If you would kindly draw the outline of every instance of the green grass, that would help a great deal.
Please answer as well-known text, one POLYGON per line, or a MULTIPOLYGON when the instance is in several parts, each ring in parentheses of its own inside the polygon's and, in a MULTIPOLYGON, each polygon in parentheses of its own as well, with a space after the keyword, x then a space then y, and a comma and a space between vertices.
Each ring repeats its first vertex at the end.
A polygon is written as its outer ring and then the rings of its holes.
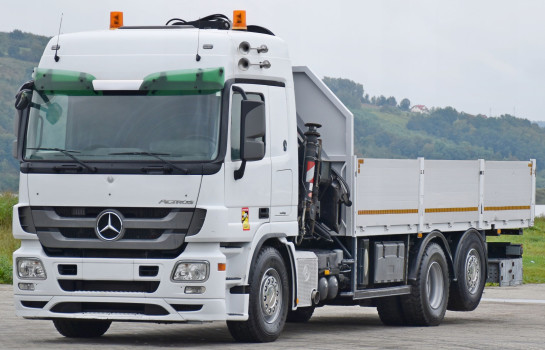
POLYGON ((20 241, 13 238, 11 221, 12 219, 12 208, 17 202, 17 198, 15 195, 8 193, 0 194, 0 283, 12 284, 12 254, 20 245, 20 241))
POLYGON ((509 242, 523 245, 523 283, 545 283, 545 218, 540 217, 536 218, 534 227, 524 230, 524 234, 520 236, 511 236, 507 235, 496 237, 487 237, 488 242, 509 242))

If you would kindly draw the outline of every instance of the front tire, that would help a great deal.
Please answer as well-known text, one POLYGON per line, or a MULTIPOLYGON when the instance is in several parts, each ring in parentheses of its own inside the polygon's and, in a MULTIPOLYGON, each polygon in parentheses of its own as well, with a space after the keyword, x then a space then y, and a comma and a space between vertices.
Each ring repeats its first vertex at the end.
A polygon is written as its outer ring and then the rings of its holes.
POLYGON ((269 247, 264 247, 260 252, 256 260, 250 276, 250 285, 248 319, 247 321, 227 321, 227 325, 230 332, 234 339, 241 342, 271 342, 277 339, 283 329, 286 319, 288 309, 289 299, 288 281, 286 268, 282 256, 275 248, 269 247))
POLYGON ((456 266, 458 274, 457 282, 453 283, 450 288, 450 295, 448 309, 455 311, 472 311, 479 305, 485 285, 486 261, 484 247, 476 232, 470 235, 461 243, 458 253, 460 257, 456 266))
POLYGON ((402 297, 403 314, 408 325, 419 326, 437 326, 443 320, 447 307, 449 292, 449 279, 448 268, 445 255, 441 247, 435 243, 430 243, 426 248, 419 266, 416 281, 412 284, 411 293, 402 297))
POLYGON ((54 319, 53 322, 55 327, 60 334, 66 337, 71 338, 94 338, 99 337, 106 333, 109 328, 111 324, 111 321, 95 320, 88 320, 66 319, 54 319))

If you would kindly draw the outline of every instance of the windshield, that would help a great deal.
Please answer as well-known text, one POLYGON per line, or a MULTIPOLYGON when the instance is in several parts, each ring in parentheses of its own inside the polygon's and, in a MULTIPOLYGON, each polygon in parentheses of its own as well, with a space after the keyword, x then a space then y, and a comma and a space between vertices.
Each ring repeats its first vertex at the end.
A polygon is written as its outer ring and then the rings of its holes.
POLYGON ((80 96, 67 93, 46 94, 42 91, 34 91, 29 118, 24 155, 25 160, 50 160, 73 161, 72 154, 82 161, 127 161, 136 160, 157 161, 157 156, 168 161, 211 161, 217 157, 219 145, 221 92, 203 95, 146 95, 136 92, 125 92, 80 96))

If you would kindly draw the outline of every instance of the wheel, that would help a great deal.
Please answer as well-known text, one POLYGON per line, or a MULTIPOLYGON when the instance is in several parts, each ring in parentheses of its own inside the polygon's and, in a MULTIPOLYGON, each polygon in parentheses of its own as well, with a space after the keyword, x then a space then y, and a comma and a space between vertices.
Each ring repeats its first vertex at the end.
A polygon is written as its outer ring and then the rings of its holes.
POLYGON ((426 248, 419 266, 417 274, 416 281, 412 284, 411 293, 401 298, 403 311, 407 324, 417 326, 438 326, 443 319, 447 308, 449 289, 449 281, 448 268, 445 255, 441 247, 435 243, 430 243, 426 248))
POLYGON ((60 334, 66 337, 71 338, 93 338, 102 336, 109 328, 111 324, 111 321, 95 320, 87 320, 65 319, 54 319, 53 322, 55 327, 60 334))
POLYGON ((384 325, 393 326, 401 326, 406 324, 406 322, 401 303, 401 297, 395 296, 393 297, 389 297, 377 299, 377 309, 379 316, 381 320, 384 325))
POLYGON ((227 324, 229 331, 235 340, 243 342, 270 342, 276 340, 280 334, 284 326, 287 314, 289 301, 288 281, 286 268, 281 255, 275 248, 269 247, 264 247, 260 252, 256 260, 253 268, 250 274, 250 283, 248 321, 228 321, 227 324))
POLYGON ((289 310, 287 316, 287 322, 300 323, 308 322, 312 316, 315 310, 315 306, 311 306, 309 307, 300 307, 296 310, 289 310))
POLYGON ((486 261, 484 248, 481 241, 476 233, 469 236, 461 243, 458 253, 460 257, 456 266, 457 272, 457 282, 451 284, 449 301, 448 306, 448 310, 459 311, 472 311, 479 305, 485 285, 486 281, 485 275, 486 271, 486 261))

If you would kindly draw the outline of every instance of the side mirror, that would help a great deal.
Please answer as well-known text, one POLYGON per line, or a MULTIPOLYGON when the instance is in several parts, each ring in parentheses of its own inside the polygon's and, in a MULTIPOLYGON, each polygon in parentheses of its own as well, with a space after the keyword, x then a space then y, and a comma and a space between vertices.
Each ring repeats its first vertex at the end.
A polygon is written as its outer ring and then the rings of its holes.
POLYGON ((254 161, 263 159, 265 152, 265 144, 262 138, 265 136, 266 128, 265 105, 263 101, 241 100, 241 140, 240 145, 241 159, 247 161, 254 161))
POLYGON ((15 107, 16 109, 20 111, 26 109, 30 104, 32 97, 32 90, 25 89, 19 91, 16 96, 15 107))

